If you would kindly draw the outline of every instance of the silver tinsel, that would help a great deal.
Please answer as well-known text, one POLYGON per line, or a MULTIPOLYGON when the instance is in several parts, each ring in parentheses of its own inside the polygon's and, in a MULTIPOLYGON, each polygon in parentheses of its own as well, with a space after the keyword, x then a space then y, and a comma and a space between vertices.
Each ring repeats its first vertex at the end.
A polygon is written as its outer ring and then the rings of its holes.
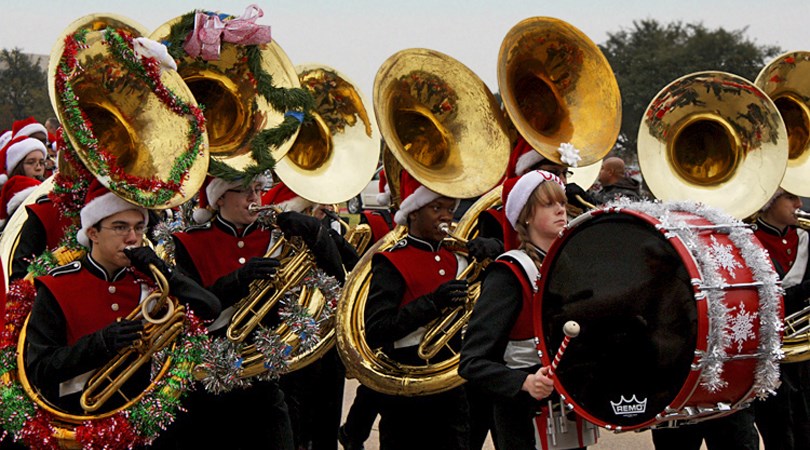
MULTIPOLYGON (((779 314, 781 295, 778 279, 767 253, 752 236, 753 232, 741 222, 717 209, 693 202, 633 202, 622 200, 608 204, 607 208, 627 208, 644 213, 661 221, 662 232, 674 234, 688 248, 697 263, 703 285, 718 286, 725 284, 709 246, 701 240, 697 231, 687 223, 684 217, 680 217, 672 212, 687 212, 704 218, 715 225, 733 225, 728 228, 729 239, 736 246, 751 272, 754 280, 763 284, 758 288, 759 298, 759 308, 757 312, 760 321, 757 364, 754 376, 754 390, 760 398, 773 393, 779 382, 779 361, 782 357, 780 334, 783 324, 779 314)), ((701 370, 701 385, 709 391, 714 392, 725 387, 727 383, 723 378, 723 366, 729 359, 727 350, 731 345, 731 336, 729 332, 729 310, 724 301, 724 290, 711 289, 703 291, 706 296, 709 324, 709 334, 707 338, 707 351, 699 358, 698 365, 701 370)))

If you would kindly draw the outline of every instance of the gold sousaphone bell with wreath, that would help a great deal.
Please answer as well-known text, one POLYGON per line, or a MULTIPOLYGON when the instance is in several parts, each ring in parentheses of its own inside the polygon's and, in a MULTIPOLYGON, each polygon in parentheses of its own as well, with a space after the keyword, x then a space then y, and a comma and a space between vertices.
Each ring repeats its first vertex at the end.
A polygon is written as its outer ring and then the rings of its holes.
MULTIPOLYGON (((398 194, 398 165, 408 171, 422 184, 433 191, 452 198, 466 198, 478 196, 492 189, 504 174, 508 160, 510 146, 502 116, 490 91, 473 72, 449 56, 427 49, 411 49, 401 51, 390 57, 380 68, 375 79, 374 94, 375 114, 388 149, 383 156, 392 196, 398 194)), ((466 307, 447 312, 443 318, 428 326, 436 340, 425 341, 419 346, 424 365, 405 365, 391 358, 379 349, 369 348, 364 336, 364 313, 371 276, 371 259, 374 253, 388 249, 406 234, 406 227, 399 226, 368 250, 347 279, 338 305, 338 348, 350 376, 358 378, 363 384, 383 393, 414 396, 443 392, 461 384, 463 380, 457 374, 459 348, 451 348, 451 358, 435 357, 439 350, 451 347, 450 340, 463 327, 477 295, 478 283, 472 282, 466 307)), ((463 242, 475 233, 475 221, 480 212, 494 204, 496 195, 488 196, 469 210, 453 232, 463 242)), ((471 265, 473 278, 480 270, 480 264, 471 265)))
MULTIPOLYGON (((810 129, 810 51, 793 51, 778 56, 761 71, 754 83, 773 100, 785 124, 788 142, 788 157, 786 170, 780 186, 786 191, 802 197, 810 197, 810 129)), ((800 362, 810 359, 810 306, 785 317, 785 328, 783 338, 784 362, 800 362)))
MULTIPOLYGON (((126 18, 109 15, 91 15, 76 20, 63 33, 53 48, 49 68, 49 89, 52 103, 63 125, 66 146, 60 150, 81 161, 92 174, 115 194, 136 205, 154 209, 170 208, 185 202, 199 190, 208 168, 208 144, 202 114, 186 85, 153 43, 139 40, 146 32, 142 26, 126 18)), ((171 349, 185 326, 185 310, 167 292, 165 278, 157 277, 158 290, 128 317, 147 319, 143 338, 131 348, 123 351, 94 375, 85 387, 81 401, 86 414, 72 414, 57 408, 41 395, 38 388, 30 384, 25 373, 25 328, 9 323, 12 332, 19 333, 16 368, 3 375, 5 385, 18 384, 32 401, 33 414, 43 414, 58 444, 65 448, 81 448, 83 444, 76 439, 89 427, 104 427, 111 420, 126 419, 137 435, 135 444, 148 442, 144 424, 126 413, 142 402, 178 398, 186 381, 179 379, 167 383, 166 378, 175 378, 179 362, 168 356, 152 358, 159 351, 171 349), (121 388, 139 368, 145 365, 155 369, 149 385, 137 395, 121 398, 121 388), (104 403, 116 397, 123 406, 107 407, 104 403), (152 317, 160 310, 169 312, 157 318, 152 317)), ((58 264, 66 264, 84 253, 62 248, 53 252, 58 264)), ((90 180, 76 177, 67 184, 78 193, 84 193, 90 180)), ((19 229, 7 229, 2 239, 19 239, 19 229)))

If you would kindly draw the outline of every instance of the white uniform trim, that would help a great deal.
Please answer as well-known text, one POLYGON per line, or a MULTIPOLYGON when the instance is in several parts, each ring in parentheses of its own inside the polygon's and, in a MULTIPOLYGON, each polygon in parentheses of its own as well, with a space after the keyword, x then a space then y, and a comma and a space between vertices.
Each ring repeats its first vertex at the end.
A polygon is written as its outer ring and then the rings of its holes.
MULTIPOLYGON (((534 339, 528 339, 516 341, 512 340, 508 341, 504 354, 505 365, 511 369, 517 369, 535 366, 541 364, 541 362, 534 339)), ((539 278, 539 271, 536 265, 529 255, 522 250, 517 249, 506 252, 497 258, 502 259, 507 256, 517 261, 520 266, 529 279, 533 292, 536 293, 539 288, 537 282, 539 278)))
POLYGON ((807 268, 808 260, 808 242, 810 238, 805 230, 801 229, 797 229, 797 232, 799 239, 796 258, 795 262, 782 280, 782 284, 783 288, 789 288, 797 285, 801 283, 807 268))

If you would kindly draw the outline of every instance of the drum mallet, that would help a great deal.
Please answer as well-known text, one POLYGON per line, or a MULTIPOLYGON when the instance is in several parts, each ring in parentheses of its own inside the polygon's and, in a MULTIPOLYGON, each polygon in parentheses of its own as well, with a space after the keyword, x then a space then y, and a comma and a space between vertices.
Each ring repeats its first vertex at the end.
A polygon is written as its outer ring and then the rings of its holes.
POLYGON ((580 332, 580 327, 578 323, 574 321, 567 321, 563 328, 564 338, 553 360, 547 376, 552 379, 559 363, 568 345, 571 338, 577 337, 580 332))

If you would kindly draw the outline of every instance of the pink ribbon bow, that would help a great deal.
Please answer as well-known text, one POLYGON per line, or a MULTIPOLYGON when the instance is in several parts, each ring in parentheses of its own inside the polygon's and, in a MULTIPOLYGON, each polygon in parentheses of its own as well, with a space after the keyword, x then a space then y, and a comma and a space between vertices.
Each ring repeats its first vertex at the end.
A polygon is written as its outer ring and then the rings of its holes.
POLYGON ((254 22, 263 15, 263 11, 255 4, 248 6, 241 17, 222 21, 219 15, 207 13, 198 10, 195 15, 195 22, 193 31, 188 37, 183 47, 187 54, 193 57, 201 56, 205 61, 218 60, 222 41, 239 45, 252 45, 263 44, 271 41, 270 27, 265 25, 258 25, 254 22))

